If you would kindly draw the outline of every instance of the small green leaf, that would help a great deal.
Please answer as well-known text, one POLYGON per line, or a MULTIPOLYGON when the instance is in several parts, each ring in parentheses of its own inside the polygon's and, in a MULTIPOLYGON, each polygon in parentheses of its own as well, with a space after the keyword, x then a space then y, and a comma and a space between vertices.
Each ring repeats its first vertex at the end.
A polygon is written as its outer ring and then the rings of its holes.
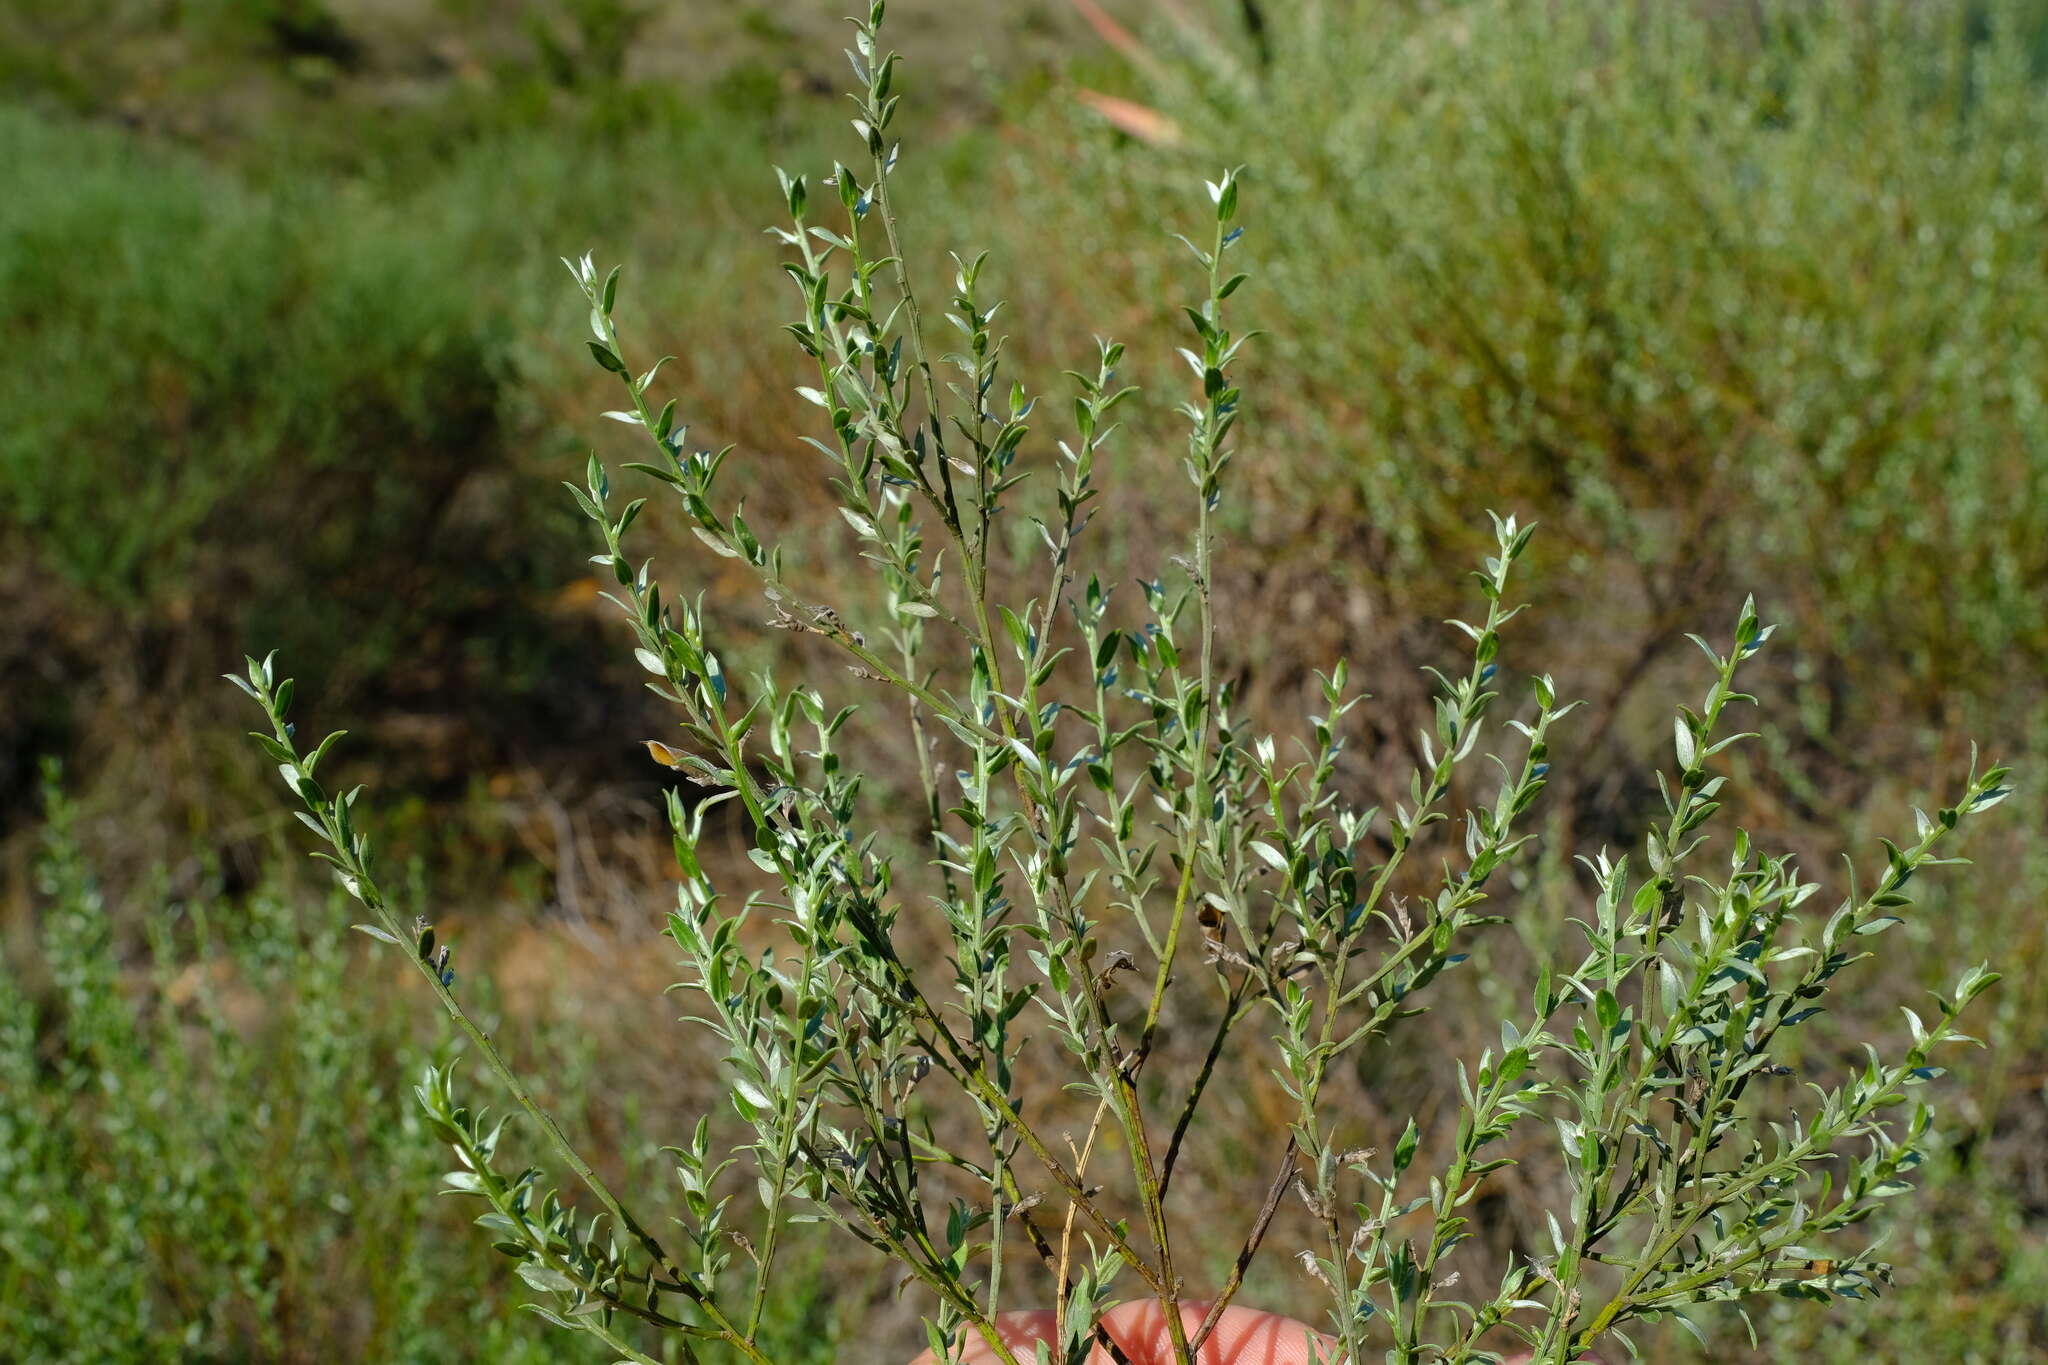
POLYGON ((1415 1120, 1412 1116, 1396 1143, 1392 1156, 1394 1170, 1397 1174, 1404 1171, 1411 1164, 1419 1143, 1419 1130, 1415 1120))
POLYGON ((572 1293, 578 1288, 571 1279, 558 1270, 529 1260, 517 1268, 518 1275, 531 1286, 542 1291, 560 1293, 572 1293))

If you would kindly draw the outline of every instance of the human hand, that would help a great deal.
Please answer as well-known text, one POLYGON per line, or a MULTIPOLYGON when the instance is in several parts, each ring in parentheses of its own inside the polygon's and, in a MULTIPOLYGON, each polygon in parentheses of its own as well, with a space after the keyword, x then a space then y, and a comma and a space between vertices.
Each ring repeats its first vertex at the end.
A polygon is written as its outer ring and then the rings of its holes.
MULTIPOLYGON (((1335 1339, 1296 1319, 1233 1304, 1225 1309, 1197 1357, 1198 1365, 1313 1365, 1337 1360, 1339 1348, 1335 1339)), ((1100 1326, 1133 1365, 1173 1365, 1172 1343, 1161 1304, 1148 1300, 1122 1304, 1103 1315, 1100 1326)), ((1035 1343, 1041 1340, 1056 1346, 1056 1316, 1050 1309, 999 1314, 995 1324, 1006 1345, 1024 1365, 1035 1359, 1035 1343)), ((999 1357, 986 1341, 970 1333, 961 1365, 998 1365, 999 1357)), ((1185 1300, 1179 1305, 1185 1332, 1190 1338, 1197 1332, 1211 1305, 1185 1300)), ((1089 1356, 1089 1365, 1113 1365, 1113 1358, 1098 1343, 1089 1356)), ((1528 1365, 1533 1353, 1524 1352, 1505 1358, 1502 1365, 1528 1365)), ((929 1351, 917 1357, 910 1365, 938 1365, 929 1351)), ((1596 1356, 1578 1357, 1589 1365, 1601 1365, 1596 1356)))

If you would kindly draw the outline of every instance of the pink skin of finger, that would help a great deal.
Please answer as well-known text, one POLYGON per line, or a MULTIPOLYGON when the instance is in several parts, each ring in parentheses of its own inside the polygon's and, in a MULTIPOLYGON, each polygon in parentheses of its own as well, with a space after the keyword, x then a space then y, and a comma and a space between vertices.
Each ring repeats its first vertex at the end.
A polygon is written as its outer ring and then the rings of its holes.
MULTIPOLYGON (((1298 1320, 1245 1307, 1227 1307, 1197 1357, 1197 1365, 1324 1365, 1338 1361, 1338 1342, 1298 1320)), ((1133 1365, 1174 1365, 1172 1344, 1162 1306, 1154 1300, 1122 1304, 1102 1316, 1103 1329, 1133 1365)), ((997 1316, 996 1328, 1021 1365, 1032 1365, 1038 1340, 1056 1346, 1056 1315, 1048 1310, 1008 1312, 997 1316)), ((999 1365, 1000 1358, 985 1340, 970 1332, 961 1365, 999 1365)), ((1185 1334, 1192 1339, 1208 1312, 1208 1303, 1185 1301, 1180 1305, 1185 1334)), ((1098 1344, 1088 1357, 1089 1365, 1114 1365, 1113 1358, 1098 1344)), ((1505 1358, 1502 1365, 1527 1365, 1533 1355, 1524 1352, 1505 1358)), ((910 1365, 938 1365, 930 1351, 918 1356, 910 1365)), ((1581 1356, 1586 1365, 1601 1365, 1596 1357, 1581 1356)))

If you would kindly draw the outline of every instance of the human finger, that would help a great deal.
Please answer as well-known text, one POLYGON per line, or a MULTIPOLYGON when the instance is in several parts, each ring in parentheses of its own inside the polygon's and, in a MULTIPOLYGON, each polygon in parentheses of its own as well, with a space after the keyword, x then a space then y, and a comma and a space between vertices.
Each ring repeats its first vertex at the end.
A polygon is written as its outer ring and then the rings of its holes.
MULTIPOLYGON (((1226 1308, 1198 1356, 1198 1365, 1316 1365, 1337 1360, 1336 1339, 1315 1331, 1299 1319, 1234 1305, 1226 1308)), ((1133 1365, 1173 1365, 1172 1341, 1161 1304, 1154 1299, 1123 1304, 1103 1316, 1102 1328, 1133 1365)), ((1057 1346, 1057 1317, 1050 1309, 1000 1313, 993 1324, 1008 1350, 1021 1362, 1033 1361, 1037 1341, 1057 1346)), ((1001 1357, 981 1335, 969 1332, 959 1359, 962 1365, 1000 1365, 1001 1357)), ((1181 1303, 1183 1330, 1190 1339, 1197 1333, 1211 1305, 1194 1301, 1181 1303)), ((1114 1365, 1114 1358, 1098 1344, 1089 1356, 1089 1365, 1114 1365)), ((1534 1354, 1526 1351, 1503 1359, 1502 1365, 1530 1365, 1534 1354)), ((916 1358, 910 1365, 938 1365, 929 1350, 916 1358)), ((1585 1365, 1603 1365, 1597 1356, 1577 1357, 1585 1365)))
MULTIPOLYGON (((1197 1358, 1198 1365, 1313 1365, 1308 1347, 1312 1336, 1321 1349, 1316 1362, 1334 1359, 1334 1343, 1296 1319, 1233 1305, 1225 1310, 1197 1358)), ((1124 1304, 1103 1315, 1101 1328, 1132 1365, 1174 1365, 1173 1345, 1162 1307, 1155 1299, 1124 1304)), ((1005 1345, 1020 1362, 1033 1360, 1037 1341, 1057 1345, 1055 1313, 1045 1310, 1001 1313, 994 1324, 1005 1345)), ((960 1356, 961 1365, 997 1365, 1001 1358, 983 1336, 969 1333, 960 1356)), ((1182 1328, 1190 1339, 1198 1332, 1210 1306, 1202 1301, 1181 1303, 1182 1328)), ((1114 1357, 1098 1343, 1089 1356, 1089 1365, 1114 1365, 1114 1357)), ((937 1365, 929 1350, 911 1365, 937 1365)))
MULTIPOLYGON (((1198 1365, 1307 1365, 1335 1359, 1336 1343, 1299 1320, 1234 1304, 1225 1309, 1197 1357, 1198 1365)), ((1123 1304, 1103 1316, 1103 1328, 1134 1365, 1174 1365, 1173 1344, 1163 1306, 1155 1299, 1123 1304)), ((1198 1332, 1211 1304, 1184 1300, 1179 1307, 1184 1334, 1191 1339, 1198 1332)), ((1108 1355, 1099 1348, 1090 1365, 1108 1365, 1108 1355)))

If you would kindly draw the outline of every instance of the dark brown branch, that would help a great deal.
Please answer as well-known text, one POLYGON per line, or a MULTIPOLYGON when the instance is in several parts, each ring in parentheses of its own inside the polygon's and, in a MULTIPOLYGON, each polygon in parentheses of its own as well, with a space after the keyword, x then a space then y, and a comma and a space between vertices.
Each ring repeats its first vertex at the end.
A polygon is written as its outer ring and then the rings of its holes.
POLYGON ((1163 1204, 1169 1189, 1178 1154, 1204 1091, 1213 1074, 1228 1034, 1235 1025, 1249 979, 1232 990, 1227 999, 1202 1067, 1183 1104, 1162 1160, 1159 1196, 1163 1204))
POLYGON ((1295 1174, 1296 1139, 1290 1136, 1278 1168, 1254 1223, 1239 1251, 1224 1287, 1210 1308, 1202 1324, 1190 1341, 1190 1354, 1196 1357, 1240 1287, 1245 1273, 1263 1241, 1291 1179, 1295 1174))

